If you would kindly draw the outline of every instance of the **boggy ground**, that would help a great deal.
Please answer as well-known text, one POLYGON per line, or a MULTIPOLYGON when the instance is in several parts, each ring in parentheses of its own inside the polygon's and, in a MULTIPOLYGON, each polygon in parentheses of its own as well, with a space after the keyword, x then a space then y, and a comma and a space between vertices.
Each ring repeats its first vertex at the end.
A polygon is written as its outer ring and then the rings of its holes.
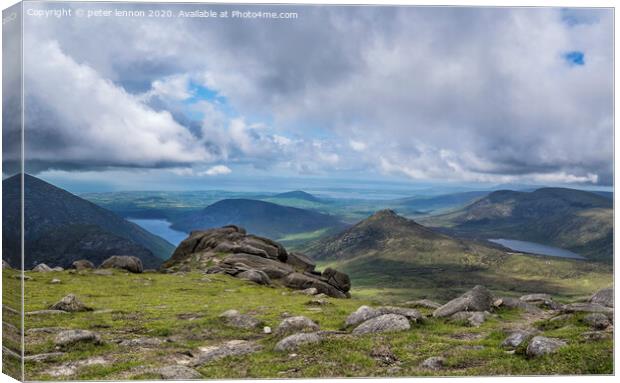
MULTIPOLYGON (((275 328, 286 316, 303 315, 317 322, 322 330, 342 330, 346 317, 362 305, 380 306, 381 296, 359 298, 353 289, 353 299, 321 298, 323 304, 308 304, 315 298, 287 289, 262 286, 223 275, 146 273, 132 274, 114 270, 112 275, 97 275, 90 271, 77 273, 68 271, 43 273, 27 272, 25 291, 25 312, 44 310, 71 292, 94 311, 57 314, 38 314, 25 316, 26 355, 31 357, 25 363, 26 380, 162 379, 160 367, 189 364, 207 346, 216 346, 231 340, 248 340, 261 349, 249 354, 216 359, 193 367, 198 373, 195 378, 265 378, 463 375, 613 374, 613 341, 608 329, 603 339, 591 340, 583 336, 592 330, 583 321, 584 314, 573 315, 564 320, 550 322, 551 311, 529 314, 513 309, 499 309, 478 328, 430 317, 406 331, 358 336, 346 331, 325 336, 320 343, 304 345, 293 351, 278 352, 273 349, 282 336, 264 333, 263 326, 275 328), (552 354, 528 359, 523 346, 511 353, 502 348, 501 343, 512 329, 538 327, 540 335, 562 339, 568 344, 552 354), (101 337, 102 344, 87 343, 57 350, 53 339, 62 329, 83 329, 93 331, 101 337), (254 329, 241 329, 229 326, 218 316, 230 308, 261 320, 264 324, 254 329), (444 357, 444 366, 436 370, 420 367, 422 361, 435 356, 444 357), (31 360, 32 356, 59 352, 39 361, 31 360), (140 339, 134 344, 119 343, 131 339, 140 339), (59 279, 61 283, 51 283, 51 279, 59 279)), ((12 270, 2 270, 5 282, 17 273, 12 270)), ((424 314, 431 314, 431 309, 419 309, 424 314)))

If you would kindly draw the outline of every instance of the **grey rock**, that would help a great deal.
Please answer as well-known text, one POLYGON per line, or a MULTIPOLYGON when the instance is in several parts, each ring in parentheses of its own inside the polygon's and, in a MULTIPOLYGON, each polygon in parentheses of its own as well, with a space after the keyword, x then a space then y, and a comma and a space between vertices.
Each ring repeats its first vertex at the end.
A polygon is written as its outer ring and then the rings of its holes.
POLYGON ((244 340, 232 340, 217 346, 212 346, 201 349, 197 357, 189 365, 193 367, 203 365, 212 361, 224 358, 230 356, 235 356, 244 355, 256 352, 260 350, 261 346, 253 342, 244 340))
POLYGON ((129 347, 141 347, 146 348, 159 346, 165 342, 160 339, 156 338, 135 338, 131 339, 122 340, 119 344, 120 346, 129 347))
POLYGON ((613 333, 612 332, 604 331, 589 331, 581 334, 582 339, 585 341, 597 341, 604 340, 612 338, 613 333))
POLYGON ((197 371, 189 367, 181 365, 171 365, 169 366, 165 366, 154 370, 154 373, 158 374, 161 379, 168 380, 183 380, 202 379, 202 375, 197 371))
POLYGON ((534 303, 544 303, 545 301, 549 301, 553 300, 552 298, 549 294, 541 293, 536 293, 534 294, 530 294, 521 296, 519 299, 525 302, 534 303))
POLYGON ((289 253, 287 258, 286 263, 290 265, 297 270, 302 272, 309 271, 313 271, 316 266, 315 262, 310 258, 304 254, 293 252, 294 253, 289 253))
POLYGON ((56 278, 54 278, 49 282, 52 284, 60 284, 61 282, 61 280, 56 278))
POLYGON ((262 326, 262 321, 249 315, 241 314, 236 310, 228 310, 218 316, 225 321, 227 325, 238 328, 247 329, 253 329, 262 326))
POLYGON ((355 326, 372 318, 379 316, 380 314, 378 310, 365 305, 359 307, 356 311, 351 314, 346 318, 345 323, 346 326, 355 326))
POLYGON ((507 297, 503 297, 498 299, 494 302, 494 306, 498 307, 502 307, 511 308, 522 310, 529 313, 539 313, 543 311, 538 307, 523 300, 515 298, 507 297))
POLYGON ((566 346, 566 342, 559 339, 543 337, 544 336, 534 336, 530 341, 528 345, 526 350, 526 354, 530 357, 538 357, 543 355, 552 353, 556 351, 561 347, 566 346))
POLYGON ((77 343, 89 343, 100 344, 102 343, 101 339, 99 335, 91 331, 87 330, 64 330, 57 334, 54 341, 55 344, 60 347, 63 348, 73 345, 77 343))
POLYGON ((335 298, 346 298, 347 294, 330 284, 314 277, 309 276, 305 274, 294 272, 282 279, 283 284, 288 287, 293 289, 302 290, 310 288, 316 288, 319 292, 335 298))
POLYGON ((95 275, 105 276, 109 276, 113 275, 113 272, 110 270, 94 270, 93 273, 95 275))
POLYGON ((226 271, 225 272, 231 275, 235 275, 241 272, 249 270, 259 270, 265 273, 269 278, 278 279, 283 278, 294 271, 291 266, 278 261, 252 254, 234 254, 224 258, 218 266, 226 271))
POLYGON ((608 318, 613 318, 613 308, 594 303, 572 303, 563 306, 563 312, 568 313, 582 312, 593 313, 600 313, 605 314, 608 318))
POLYGON ((306 332, 315 332, 320 329, 318 324, 310 319, 304 316, 292 316, 284 319, 278 326, 275 331, 276 336, 281 336, 293 333, 306 332))
POLYGON ((143 269, 142 261, 137 257, 133 256, 117 255, 116 256, 112 256, 105 260, 99 267, 103 269, 114 268, 126 270, 132 273, 142 273, 143 269))
POLYGON ((439 370, 443 368, 445 363, 445 359, 441 357, 430 357, 423 361, 420 366, 421 368, 433 370, 439 370))
POLYGON ((255 270, 251 269, 251 270, 244 271, 236 275, 236 277, 241 279, 248 280, 261 285, 271 285, 271 280, 268 275, 264 272, 260 270, 255 270))
POLYGON ((26 312, 25 314, 26 316, 39 315, 49 315, 64 314, 68 314, 68 312, 63 310, 35 310, 37 311, 26 312))
POLYGON ((327 268, 323 271, 322 276, 327 279, 327 281, 330 285, 334 286, 339 290, 344 292, 348 292, 351 287, 351 283, 350 279, 348 275, 331 268, 327 268))
POLYGON ((53 267, 52 270, 53 271, 59 272, 64 271, 64 268, 63 268, 59 266, 55 267, 53 267))
POLYGON ((462 311, 490 311, 493 302, 493 298, 489 290, 482 286, 478 285, 472 289, 457 298, 450 301, 433 312, 433 317, 445 317, 453 315, 455 313, 462 311))
POLYGON ((413 322, 417 322, 417 321, 422 319, 423 315, 419 311, 415 309, 392 306, 381 306, 377 308, 377 312, 381 315, 388 314, 394 314, 401 315, 413 322))
POLYGON ((9 263, 3 259, 2 262, 2 269, 11 269, 11 267, 9 263))
POLYGON ((88 307, 83 303, 73 294, 69 294, 64 297, 58 302, 54 304, 49 307, 50 310, 60 310, 68 312, 77 312, 92 311, 92 308, 88 307))
POLYGON ((370 319, 362 323, 352 331, 353 334, 358 335, 373 333, 378 333, 402 331, 409 330, 411 326, 408 319, 404 316, 396 314, 385 314, 370 319))
POLYGON ((72 268, 77 270, 80 271, 84 270, 93 269, 95 268, 95 266, 92 262, 88 260, 82 259, 83 260, 78 260, 73 262, 72 264, 72 268))
POLYGON ((597 291, 595 294, 593 294, 589 300, 590 303, 597 304, 608 307, 614 307, 614 293, 613 288, 608 288, 597 291))
POLYGON ((454 314, 448 319, 453 322, 465 322, 469 325, 474 327, 478 327, 484 323, 489 314, 486 312, 474 312, 462 311, 454 314))
POLYGON ((590 325, 593 329, 598 330, 603 330, 610 326, 611 324, 608 318, 605 314, 599 313, 591 313, 583 318, 584 323, 590 325))
POLYGON ((321 337, 316 333, 297 333, 289 336, 279 341, 276 345, 274 349, 281 352, 294 350, 303 345, 317 343, 321 342, 321 337))
POLYGON ((300 294, 307 295, 311 296, 316 295, 319 293, 317 289, 313 287, 312 287, 310 288, 309 288, 302 290, 298 292, 300 294))
POLYGON ((574 317, 574 314, 560 314, 549 319, 550 322, 558 322, 568 320, 574 317))
POLYGON ((533 329, 526 330, 517 330, 513 332, 501 343, 501 347, 509 349, 515 349, 522 344, 526 342, 535 335, 536 331, 533 329))
POLYGON ((40 263, 42 264, 39 264, 32 269, 32 271, 37 272, 51 272, 54 270, 44 263, 40 263))

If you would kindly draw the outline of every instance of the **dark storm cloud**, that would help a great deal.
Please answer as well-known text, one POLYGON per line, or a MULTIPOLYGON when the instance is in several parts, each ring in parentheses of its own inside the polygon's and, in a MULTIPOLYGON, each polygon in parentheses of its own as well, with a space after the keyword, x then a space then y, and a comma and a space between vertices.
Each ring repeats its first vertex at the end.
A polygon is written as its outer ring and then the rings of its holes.
MULTIPOLYGON (((446 179, 492 182, 582 182, 608 184, 612 178, 612 11, 605 10, 433 8, 321 7, 257 6, 251 9, 297 11, 299 20, 145 19, 110 19, 32 20, 29 37, 33 67, 46 60, 39 52, 55 55, 60 66, 43 65, 39 75, 91 69, 88 92, 97 92, 102 85, 108 98, 117 96, 130 106, 122 120, 105 110, 123 107, 105 99, 77 98, 74 105, 89 103, 94 127, 107 122, 109 135, 115 123, 147 129, 150 145, 135 141, 137 149, 131 157, 123 150, 109 150, 110 141, 99 142, 99 134, 78 135, 79 140, 58 145, 57 151, 87 166, 107 159, 111 165, 152 167, 165 163, 251 163, 260 168, 280 166, 307 173, 362 169, 417 178, 446 179), (196 82, 216 92, 239 114, 232 116, 211 100, 203 101, 200 122, 184 116, 184 87, 196 82), (571 51, 584 54, 584 65, 569 65, 565 58, 571 51), (92 150, 86 153, 71 148, 81 140, 92 140, 92 150), (163 134, 169 150, 161 152, 156 145, 163 134), (51 40, 57 42, 56 48, 40 49, 39 45, 51 40), (146 119, 156 119, 155 129, 138 123, 146 119), (317 138, 319 130, 328 136, 317 138)), ((75 116, 56 109, 68 138, 89 123, 87 116, 75 116)), ((34 96, 44 103, 48 87, 57 85, 32 78, 34 96)), ((201 5, 169 6, 175 9, 205 7, 201 5)), ((218 9, 249 8, 244 6, 210 6, 218 9)))

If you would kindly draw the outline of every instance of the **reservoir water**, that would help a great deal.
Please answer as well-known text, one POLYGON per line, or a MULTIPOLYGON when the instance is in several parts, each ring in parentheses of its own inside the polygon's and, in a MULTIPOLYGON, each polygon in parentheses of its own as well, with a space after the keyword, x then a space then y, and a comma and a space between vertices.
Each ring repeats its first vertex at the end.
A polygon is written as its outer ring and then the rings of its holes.
POLYGON ((487 239, 491 242, 499 244, 512 250, 527 253, 557 257, 575 259, 587 259, 577 254, 568 250, 567 250, 551 246, 526 241, 506 239, 487 239))
POLYGON ((128 219, 128 221, 132 222, 138 225, 151 233, 161 237, 168 241, 173 245, 176 246, 188 236, 188 234, 180 231, 175 230, 170 227, 171 223, 164 219, 128 219))

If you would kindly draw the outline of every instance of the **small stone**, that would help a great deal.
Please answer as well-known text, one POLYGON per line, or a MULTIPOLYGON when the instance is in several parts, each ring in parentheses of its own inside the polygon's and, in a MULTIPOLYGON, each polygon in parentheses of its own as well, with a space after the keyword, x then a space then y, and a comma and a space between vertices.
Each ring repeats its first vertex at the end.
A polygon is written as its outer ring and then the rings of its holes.
POLYGON ((69 294, 64 297, 58 302, 50 306, 49 309, 54 310, 60 310, 70 312, 75 312, 92 311, 92 308, 88 307, 83 303, 73 294, 69 294))
POLYGON ((443 368, 444 367, 445 359, 441 357, 430 357, 423 361, 420 366, 421 368, 433 370, 439 370, 443 368))
POLYGON ((256 352, 260 350, 261 346, 253 342, 244 340, 232 340, 217 346, 204 347, 200 349, 200 353, 198 355, 190 364, 192 366, 199 366, 207 363, 216 360, 229 356, 235 356, 244 355, 256 352))
POLYGON ((321 337, 316 333, 300 333, 291 335, 283 339, 276 344, 275 349, 277 351, 289 351, 297 349, 300 346, 308 344, 317 343, 321 342, 321 337))
POLYGON ((314 332, 319 330, 319 325, 315 322, 308 318, 303 316, 293 316, 285 319, 279 324, 275 331, 276 336, 281 336, 293 333, 306 332, 314 332))
POLYGON ((59 333, 55 338, 54 343, 61 348, 69 346, 78 343, 87 343, 102 344, 101 340, 98 334, 88 330, 66 330, 59 333))
POLYGON ((610 326, 610 322, 606 315, 599 313, 592 313, 583 318, 583 322, 589 325, 596 330, 603 330, 610 326))
POLYGON ((56 278, 53 279, 49 282, 52 284, 60 284, 61 282, 61 280, 56 278))
POLYGON ((531 330, 518 330, 513 332, 502 342, 501 346, 504 348, 515 349, 522 344, 532 337, 536 333, 533 329, 531 330))
POLYGON ((247 329, 251 329, 259 327, 263 322, 249 315, 241 314, 236 310, 228 310, 218 316, 225 321, 227 325, 238 328, 247 329))
POLYGON ((40 263, 42 264, 39 264, 32 269, 32 271, 37 272, 51 272, 54 270, 44 263, 40 263))
POLYGON ((184 380, 201 379, 202 375, 197 371, 193 369, 186 366, 178 365, 170 365, 172 366, 167 366, 156 369, 154 372, 159 375, 161 379, 168 380, 184 380))
POLYGON ((566 342, 559 339, 543 337, 544 336, 536 336, 530 340, 527 348, 526 353, 529 357, 536 357, 555 352, 558 349, 564 346, 566 346, 566 342))
POLYGON ((267 334, 271 334, 272 332, 272 331, 271 327, 267 326, 266 325, 263 329, 263 333, 267 334))
POLYGON ((411 326, 408 319, 402 315, 394 314, 386 314, 367 320, 354 329, 352 333, 355 335, 360 335, 372 333, 392 332, 409 330, 411 326))

